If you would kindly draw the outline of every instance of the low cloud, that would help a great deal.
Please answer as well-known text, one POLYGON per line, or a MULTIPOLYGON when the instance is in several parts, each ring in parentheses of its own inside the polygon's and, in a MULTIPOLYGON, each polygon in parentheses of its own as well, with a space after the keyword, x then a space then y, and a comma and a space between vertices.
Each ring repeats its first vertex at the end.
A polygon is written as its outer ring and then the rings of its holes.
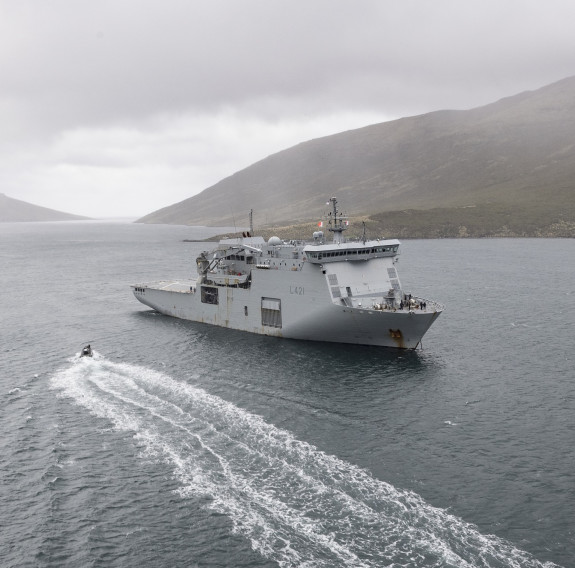
POLYGON ((575 34, 571 33, 575 6, 568 0, 498 2, 491 0, 464 2, 441 0, 436 2, 372 0, 355 3, 336 0, 318 0, 305 4, 276 0, 215 0, 194 2, 175 0, 167 4, 134 0, 79 3, 71 0, 37 1, 2 3, 0 23, 0 153, 0 191, 13 197, 83 215, 141 215, 186 198, 267 155, 307 139, 386 120, 447 108, 472 108, 574 74, 575 34))

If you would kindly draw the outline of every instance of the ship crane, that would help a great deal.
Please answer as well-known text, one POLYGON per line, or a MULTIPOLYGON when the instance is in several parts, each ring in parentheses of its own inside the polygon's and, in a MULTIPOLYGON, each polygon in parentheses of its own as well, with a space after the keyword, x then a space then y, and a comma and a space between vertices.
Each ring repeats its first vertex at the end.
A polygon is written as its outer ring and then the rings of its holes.
POLYGON ((220 261, 225 259, 234 254, 243 250, 247 250, 252 252, 261 253, 262 249, 245 244, 232 246, 227 249, 225 256, 215 256, 210 263, 203 253, 197 258, 198 273, 202 274, 206 274, 217 266, 220 261))

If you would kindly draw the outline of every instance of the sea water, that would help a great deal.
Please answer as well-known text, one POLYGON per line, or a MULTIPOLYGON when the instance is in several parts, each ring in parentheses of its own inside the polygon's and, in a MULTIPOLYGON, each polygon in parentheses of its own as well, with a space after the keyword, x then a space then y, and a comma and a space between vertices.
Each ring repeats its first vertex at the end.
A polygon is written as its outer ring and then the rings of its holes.
POLYGON ((575 241, 571 240, 468 240, 404 241, 398 269, 405 290, 445 303, 446 310, 425 336, 422 350, 407 351, 268 338, 165 317, 142 306, 132 296, 128 284, 194 276, 196 254, 211 245, 192 241, 210 235, 211 229, 96 222, 0 225, 1 353, 0 368, 1 437, 0 566, 202 567, 341 566, 486 567, 575 566, 575 447, 575 360, 573 343, 575 316, 575 241), (93 359, 76 357, 85 342, 96 350, 93 359))

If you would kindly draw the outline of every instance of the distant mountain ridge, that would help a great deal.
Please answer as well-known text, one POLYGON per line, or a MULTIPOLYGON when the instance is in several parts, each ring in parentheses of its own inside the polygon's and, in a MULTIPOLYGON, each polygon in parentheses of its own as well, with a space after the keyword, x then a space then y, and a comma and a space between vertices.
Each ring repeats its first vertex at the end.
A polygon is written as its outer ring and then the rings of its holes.
POLYGON ((11 198, 0 192, 0 222, 39 222, 56 221, 79 220, 86 220, 89 218, 58 211, 31 204, 27 202, 11 198))
MULTIPOLYGON (((214 225, 246 224, 248 209, 254 208, 254 220, 258 226, 306 222, 321 215, 330 196, 335 195, 347 213, 372 219, 394 211, 413 210, 420 220, 427 210, 444 211, 443 216, 434 215, 434 223, 451 223, 452 230, 434 236, 461 236, 462 227, 457 225, 458 216, 463 213, 468 225, 474 214, 489 216, 496 209, 505 223, 484 232, 480 226, 462 236, 487 236, 500 233, 524 236, 544 235, 549 228, 561 223, 563 228, 572 226, 575 237, 575 76, 536 90, 522 93, 479 108, 461 111, 445 110, 374 125, 308 141, 270 156, 224 179, 197 195, 143 217, 139 222, 214 225), (520 224, 511 230, 516 220, 520 224)), ((409 219, 405 216, 401 231, 409 234, 409 219)))

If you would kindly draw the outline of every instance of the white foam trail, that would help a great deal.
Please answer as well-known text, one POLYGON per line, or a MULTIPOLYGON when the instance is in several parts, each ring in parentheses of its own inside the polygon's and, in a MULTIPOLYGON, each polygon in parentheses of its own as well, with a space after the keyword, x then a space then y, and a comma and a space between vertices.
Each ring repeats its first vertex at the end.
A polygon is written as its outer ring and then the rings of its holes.
POLYGON ((109 420, 117 429, 133 431, 147 455, 168 463, 181 485, 179 494, 209 496, 212 508, 232 519, 235 531, 250 539, 253 548, 282 566, 343 566, 366 567, 378 566, 459 567, 552 567, 551 563, 544 564, 499 538, 483 535, 474 527, 440 509, 431 506, 413 492, 399 490, 387 483, 374 479, 368 472, 322 452, 256 416, 202 390, 153 370, 126 364, 113 363, 101 357, 76 359, 52 378, 52 386, 96 415, 109 420))

